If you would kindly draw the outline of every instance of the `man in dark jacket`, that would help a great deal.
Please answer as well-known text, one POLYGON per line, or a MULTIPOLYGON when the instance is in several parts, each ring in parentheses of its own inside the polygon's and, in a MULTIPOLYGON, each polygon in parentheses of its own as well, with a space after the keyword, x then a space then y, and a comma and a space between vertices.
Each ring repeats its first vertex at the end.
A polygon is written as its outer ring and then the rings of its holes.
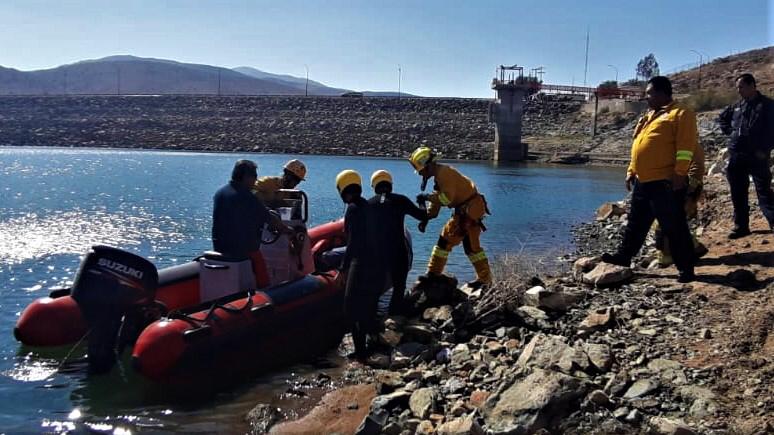
POLYGON ((369 206, 373 207, 377 214, 377 219, 381 221, 379 234, 382 241, 384 256, 391 264, 390 270, 392 285, 392 294, 388 312, 392 315, 403 313, 403 300, 408 272, 410 268, 411 248, 407 242, 404 231, 404 220, 407 215, 421 222, 426 222, 428 219, 426 211, 413 203, 408 197, 392 192, 393 183, 391 174, 385 170, 378 170, 371 175, 371 185, 377 194, 368 201, 369 206))
POLYGON ((375 332, 379 296, 385 284, 388 263, 382 252, 383 247, 379 245, 380 240, 378 222, 376 211, 362 196, 362 184, 360 175, 355 170, 344 170, 336 177, 336 186, 342 200, 347 206, 344 219, 347 247, 342 267, 346 272, 345 305, 345 313, 350 323, 355 350, 351 356, 361 360, 369 356, 366 344, 368 334, 375 332))
POLYGON ((734 212, 734 227, 728 236, 731 240, 750 235, 748 193, 750 176, 752 176, 761 210, 770 227, 774 230, 774 194, 771 187, 772 176, 770 168, 770 156, 774 143, 774 101, 757 91, 754 77, 750 74, 746 73, 739 76, 736 81, 737 90, 742 99, 729 107, 720 114, 718 121, 723 132, 730 136, 729 147, 730 155, 727 172, 734 212))
POLYGON ((229 257, 251 259, 256 277, 256 282, 259 287, 264 287, 268 285, 269 279, 264 260, 260 252, 260 236, 263 228, 267 223, 274 229, 285 232, 293 232, 278 219, 279 218, 271 214, 261 202, 250 191, 257 178, 257 165, 249 160, 238 160, 233 168, 230 182, 217 191, 213 199, 212 241, 214 250, 229 257))

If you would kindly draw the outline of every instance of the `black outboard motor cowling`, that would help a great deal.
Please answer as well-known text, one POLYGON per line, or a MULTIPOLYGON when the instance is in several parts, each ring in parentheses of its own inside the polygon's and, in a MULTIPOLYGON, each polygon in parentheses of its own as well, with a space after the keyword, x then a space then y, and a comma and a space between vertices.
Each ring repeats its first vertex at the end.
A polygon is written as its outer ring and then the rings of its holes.
MULTIPOLYGON (((88 340, 88 351, 89 373, 94 374, 107 373, 115 363, 118 334, 123 319, 136 319, 144 317, 138 314, 153 304, 158 284, 158 273, 156 267, 146 259, 131 253, 107 246, 93 246, 83 259, 73 285, 72 297, 77 302, 90 329, 88 340)), ((137 330, 137 326, 129 328, 122 329, 137 330)))

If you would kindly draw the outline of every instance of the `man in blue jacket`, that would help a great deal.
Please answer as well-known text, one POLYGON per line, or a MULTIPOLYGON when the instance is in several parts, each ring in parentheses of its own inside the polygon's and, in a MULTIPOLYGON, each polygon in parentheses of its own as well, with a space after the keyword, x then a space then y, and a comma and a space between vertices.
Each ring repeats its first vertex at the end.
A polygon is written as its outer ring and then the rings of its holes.
POLYGON ((730 135, 729 147, 730 155, 727 172, 734 212, 734 226, 728 237, 733 240, 750 235, 748 193, 750 176, 752 176, 757 193, 760 208, 770 227, 774 230, 774 193, 771 188, 772 176, 770 165, 770 156, 774 143, 774 101, 757 91, 754 77, 750 73, 740 74, 736 81, 737 90, 742 99, 726 109, 720 114, 718 121, 724 134, 730 135))

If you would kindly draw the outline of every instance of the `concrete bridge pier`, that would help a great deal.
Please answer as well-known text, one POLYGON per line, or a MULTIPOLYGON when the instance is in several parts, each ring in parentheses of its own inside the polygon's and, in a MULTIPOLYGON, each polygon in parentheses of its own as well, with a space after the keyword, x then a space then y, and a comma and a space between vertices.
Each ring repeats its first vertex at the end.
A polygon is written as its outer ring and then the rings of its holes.
POLYGON ((494 161, 498 162, 521 161, 526 160, 528 151, 527 144, 521 142, 523 109, 526 90, 519 86, 499 85, 494 86, 497 92, 497 99, 492 105, 490 114, 495 124, 495 132, 494 161))

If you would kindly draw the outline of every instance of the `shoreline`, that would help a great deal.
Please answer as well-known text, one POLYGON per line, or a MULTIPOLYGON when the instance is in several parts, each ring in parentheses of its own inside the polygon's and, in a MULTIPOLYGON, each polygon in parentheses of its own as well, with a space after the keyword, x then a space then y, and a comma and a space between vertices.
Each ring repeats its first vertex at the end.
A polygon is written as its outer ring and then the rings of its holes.
MULTIPOLYGON (((525 274, 521 264, 505 264, 513 274, 502 277, 492 292, 500 294, 499 311, 485 311, 487 297, 463 297, 454 289, 433 303, 423 306, 409 319, 388 319, 380 336, 382 350, 366 364, 351 361, 346 368, 347 385, 372 385, 375 391, 358 400, 370 402, 368 413, 348 408, 346 400, 336 400, 354 392, 347 386, 332 390, 324 400, 327 411, 350 425, 343 431, 353 433, 360 423, 383 433, 490 433, 533 432, 546 429, 547 433, 696 434, 728 435, 766 433, 774 428, 774 384, 765 381, 774 368, 774 252, 770 248, 774 238, 765 230, 762 217, 752 212, 753 236, 729 242, 724 235, 730 226, 728 187, 723 176, 710 175, 706 183, 707 194, 695 231, 710 251, 697 265, 698 281, 685 285, 676 283, 674 267, 653 269, 654 247, 647 244, 636 259, 632 277, 611 277, 625 268, 609 269, 606 286, 585 284, 598 260, 581 257, 590 253, 598 255, 616 245, 626 217, 613 215, 579 225, 579 232, 592 235, 585 242, 574 237, 581 253, 566 253, 564 259, 577 259, 568 270, 551 276, 525 274), (451 315, 462 310, 473 318, 462 322, 451 315)), ((296 418, 290 427, 299 430, 318 430, 326 409, 315 408, 314 419, 296 418)))

